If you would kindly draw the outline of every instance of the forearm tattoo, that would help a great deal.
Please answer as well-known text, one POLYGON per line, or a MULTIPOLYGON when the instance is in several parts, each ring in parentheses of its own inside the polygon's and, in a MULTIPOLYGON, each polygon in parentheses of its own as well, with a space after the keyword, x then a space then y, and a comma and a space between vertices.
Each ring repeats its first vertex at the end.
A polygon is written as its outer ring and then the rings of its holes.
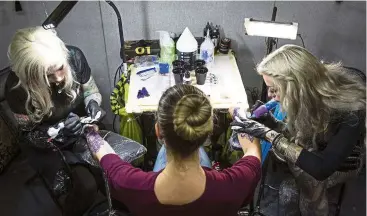
POLYGON ((19 126, 20 129, 26 131, 31 131, 36 125, 36 123, 35 123, 30 119, 28 115, 22 114, 18 114, 14 113, 14 116, 16 121, 19 126))
POLYGON ((86 135, 87 142, 89 147, 93 154, 96 154, 104 144, 104 140, 103 139, 96 131, 92 131, 86 135))
POLYGON ((102 97, 97 86, 93 77, 91 76, 88 82, 82 85, 84 101, 85 105, 86 103, 86 106, 91 99, 95 100, 100 106, 102 99, 102 97))
POLYGON ((241 138, 247 138, 247 139, 251 141, 249 142, 253 142, 254 141, 254 137, 249 135, 246 133, 241 133, 239 134, 241 138))

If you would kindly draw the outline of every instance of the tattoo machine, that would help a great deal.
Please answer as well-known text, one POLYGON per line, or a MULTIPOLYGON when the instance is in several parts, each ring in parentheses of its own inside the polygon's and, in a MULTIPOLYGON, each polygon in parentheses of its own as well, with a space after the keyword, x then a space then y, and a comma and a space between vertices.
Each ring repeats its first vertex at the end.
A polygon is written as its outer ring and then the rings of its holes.
MULTIPOLYGON (((63 120, 63 122, 59 122, 57 125, 49 127, 47 133, 51 139, 49 140, 54 139, 59 135, 61 130, 65 127, 64 122, 63 120)), ((84 117, 80 118, 80 122, 85 125, 93 124, 94 123, 98 122, 97 120, 99 119, 102 114, 101 111, 98 111, 94 119, 93 119, 90 117, 84 117)))
POLYGON ((260 117, 274 108, 275 108, 278 103, 275 99, 271 100, 264 104, 260 106, 255 110, 253 112, 251 117, 259 118, 260 117))

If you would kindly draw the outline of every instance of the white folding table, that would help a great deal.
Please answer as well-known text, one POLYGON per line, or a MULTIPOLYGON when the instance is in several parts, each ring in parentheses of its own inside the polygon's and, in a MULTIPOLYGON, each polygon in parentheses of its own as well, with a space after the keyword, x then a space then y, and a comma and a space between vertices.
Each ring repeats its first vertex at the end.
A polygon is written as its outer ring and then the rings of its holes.
MULTIPOLYGON (((246 109, 249 107, 246 93, 235 58, 231 53, 227 55, 216 55, 214 65, 209 69, 206 82, 204 85, 197 85, 195 78, 193 78, 193 85, 204 91, 209 97, 212 105, 214 109, 227 109, 236 104, 246 109), (209 82, 214 80, 215 78, 216 82, 209 82)), ((164 91, 175 84, 172 72, 171 71, 166 75, 160 75, 158 72, 150 78, 146 80, 142 80, 137 74, 137 69, 133 68, 131 72, 128 99, 126 105, 126 111, 129 113, 134 113, 153 112, 157 110, 159 99, 164 91), (142 89, 144 86, 150 95, 151 96, 138 99, 138 91, 142 89)))

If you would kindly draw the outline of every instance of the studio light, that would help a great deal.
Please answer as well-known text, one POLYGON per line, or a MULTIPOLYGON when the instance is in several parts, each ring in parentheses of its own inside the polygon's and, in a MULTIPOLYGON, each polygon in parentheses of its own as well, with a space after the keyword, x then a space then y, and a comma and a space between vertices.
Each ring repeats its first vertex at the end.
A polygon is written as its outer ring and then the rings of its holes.
POLYGON ((256 20, 252 18, 245 18, 244 21, 244 25, 246 32, 247 35, 252 36, 258 36, 275 38, 288 39, 294 40, 297 38, 298 24, 293 22, 289 23, 284 23, 272 21, 264 21, 256 20))
MULTIPOLYGON (((47 30, 56 28, 69 13, 78 1, 75 1, 63 0, 47 18, 42 24, 43 28, 47 30)), ((122 23, 121 16, 117 8, 113 2, 109 0, 104 1, 113 8, 117 18, 117 19, 120 43, 120 57, 122 60, 124 73, 127 73, 127 66, 126 57, 124 49, 124 39, 122 23)))
POLYGON ((68 14, 75 5, 78 2, 76 1, 62 1, 55 9, 47 18, 42 24, 43 28, 47 30, 50 29, 57 28, 57 27, 68 14))
MULTIPOLYGON (((271 21, 264 21, 258 20, 251 18, 244 18, 244 26, 246 34, 250 36, 255 36, 266 37, 266 55, 270 54, 273 50, 273 46, 278 43, 277 42, 279 38, 284 39, 288 39, 295 40, 299 34, 297 34, 298 30, 298 23, 292 22, 276 22, 277 8, 274 1, 273 9, 271 19, 271 21)), ((260 97, 261 101, 267 101, 267 86, 263 80, 261 93, 260 97)))

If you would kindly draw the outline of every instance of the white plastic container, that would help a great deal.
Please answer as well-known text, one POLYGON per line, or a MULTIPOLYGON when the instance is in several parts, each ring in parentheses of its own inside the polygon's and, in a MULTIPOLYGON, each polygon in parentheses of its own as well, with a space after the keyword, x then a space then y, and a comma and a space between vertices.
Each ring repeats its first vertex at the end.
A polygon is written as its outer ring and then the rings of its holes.
POLYGON ((176 45, 177 53, 177 59, 185 62, 190 66, 188 66, 190 70, 194 70, 194 64, 196 59, 198 44, 195 38, 187 27, 185 29, 178 40, 176 45))

